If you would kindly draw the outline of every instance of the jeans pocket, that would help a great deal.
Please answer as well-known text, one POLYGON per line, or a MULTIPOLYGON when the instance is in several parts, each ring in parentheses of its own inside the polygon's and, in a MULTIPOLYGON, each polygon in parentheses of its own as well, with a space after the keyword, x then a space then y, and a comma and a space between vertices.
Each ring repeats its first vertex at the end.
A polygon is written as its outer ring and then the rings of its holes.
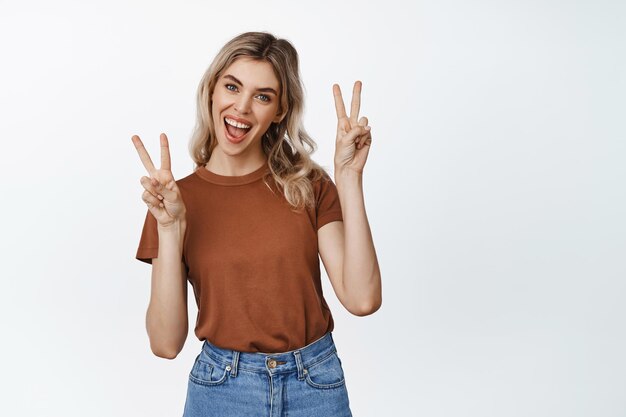
POLYGON ((306 370, 305 381, 311 386, 318 389, 330 389, 340 387, 345 385, 345 379, 343 369, 337 353, 333 352, 332 354, 318 362, 310 366, 306 370))
POLYGON ((213 386, 223 384, 227 378, 228 372, 227 368, 221 366, 216 363, 211 363, 205 359, 205 355, 199 354, 196 358, 191 371, 190 370, 189 377, 190 381, 200 385, 213 386))

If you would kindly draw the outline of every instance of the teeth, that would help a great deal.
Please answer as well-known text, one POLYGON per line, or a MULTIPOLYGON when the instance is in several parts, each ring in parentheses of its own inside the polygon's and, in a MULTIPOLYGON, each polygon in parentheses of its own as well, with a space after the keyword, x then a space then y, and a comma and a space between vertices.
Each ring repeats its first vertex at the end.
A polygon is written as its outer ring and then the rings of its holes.
POLYGON ((232 126, 239 128, 246 129, 250 128, 251 126, 246 125, 233 120, 228 118, 225 118, 226 123, 227 123, 232 126))

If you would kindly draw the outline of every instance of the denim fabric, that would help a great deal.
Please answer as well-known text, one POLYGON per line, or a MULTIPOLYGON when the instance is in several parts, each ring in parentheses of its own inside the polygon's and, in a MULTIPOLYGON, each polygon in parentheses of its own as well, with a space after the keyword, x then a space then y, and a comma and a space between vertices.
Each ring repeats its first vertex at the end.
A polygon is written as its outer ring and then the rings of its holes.
POLYGON ((205 340, 189 374, 188 388, 183 417, 229 417, 233 416, 258 417, 351 417, 348 395, 341 361, 338 356, 331 332, 301 349, 279 353, 256 353, 222 349, 205 340))

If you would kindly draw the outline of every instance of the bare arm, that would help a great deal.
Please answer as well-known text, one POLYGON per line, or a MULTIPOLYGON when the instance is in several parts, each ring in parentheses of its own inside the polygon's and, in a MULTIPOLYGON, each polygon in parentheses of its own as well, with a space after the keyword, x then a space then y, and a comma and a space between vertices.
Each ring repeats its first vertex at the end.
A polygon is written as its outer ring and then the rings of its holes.
POLYGON ((318 232, 318 244, 320 255, 334 290, 339 300, 348 311, 357 316, 363 316, 372 314, 380 308, 382 303, 382 293, 381 274, 365 209, 361 175, 351 172, 336 172, 337 187, 342 209, 343 221, 337 221, 331 222, 321 227, 318 232))
POLYGON ((152 260, 151 294, 146 316, 146 328, 149 336, 151 349, 155 355, 173 360, 183 348, 188 332, 187 293, 187 280, 185 264, 181 261, 182 255, 182 244, 186 226, 185 222, 177 222, 169 226, 158 226, 159 240, 159 248, 158 257, 152 260))
POLYGON ((371 314, 379 309, 382 303, 382 293, 381 274, 366 213, 362 185, 362 174, 371 144, 371 131, 366 117, 358 118, 360 108, 361 82, 357 81, 354 85, 350 116, 347 116, 339 84, 332 85, 338 121, 335 156, 335 179, 342 210, 343 222, 332 222, 319 229, 318 234, 320 253, 334 289, 343 305, 352 313, 360 316, 371 314))
POLYGON ((156 169, 140 138, 136 134, 131 138, 142 162, 151 177, 142 177, 140 181, 145 189, 141 198, 147 205, 150 212, 158 222, 158 254, 152 261, 151 295, 146 315, 146 326, 152 352, 159 357, 174 359, 182 349, 188 332, 187 301, 187 282, 186 269, 182 259, 183 243, 186 227, 186 210, 181 193, 172 174, 168 139, 164 133, 160 134, 161 155, 161 167, 156 169))

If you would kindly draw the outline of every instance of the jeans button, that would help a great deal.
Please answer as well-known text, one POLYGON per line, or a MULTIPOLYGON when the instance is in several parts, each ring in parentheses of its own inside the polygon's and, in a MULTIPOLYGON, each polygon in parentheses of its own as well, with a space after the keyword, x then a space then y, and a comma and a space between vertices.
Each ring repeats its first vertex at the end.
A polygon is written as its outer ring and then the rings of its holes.
POLYGON ((277 364, 276 365, 276 361, 272 359, 272 360, 269 361, 268 366, 273 369, 274 368, 275 368, 277 364))

